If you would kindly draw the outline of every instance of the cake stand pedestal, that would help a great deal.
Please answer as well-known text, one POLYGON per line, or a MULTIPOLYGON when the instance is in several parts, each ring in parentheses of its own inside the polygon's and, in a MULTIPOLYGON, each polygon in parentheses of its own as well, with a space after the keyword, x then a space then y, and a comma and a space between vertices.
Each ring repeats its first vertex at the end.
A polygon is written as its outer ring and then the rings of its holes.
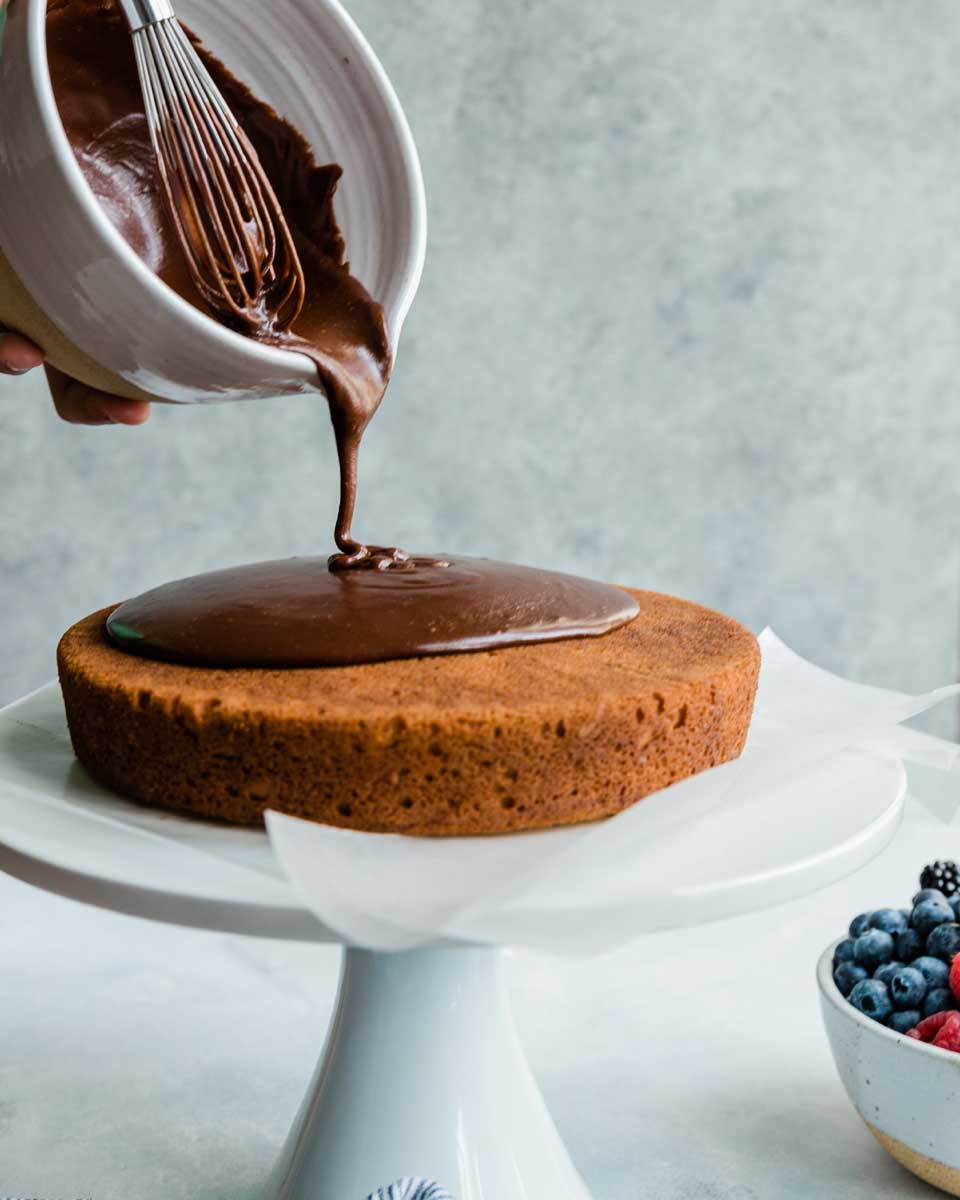
POLYGON ((503 974, 501 952, 489 949, 446 947, 388 955, 345 949, 339 997, 324 1054, 263 1200, 360 1200, 377 1187, 411 1174, 439 1181, 459 1200, 540 1200, 589 1200, 589 1194, 569 1158, 533 1078, 514 1025, 503 974))
MULTIPOLYGON (((264 1187, 261 1200, 357 1200, 408 1175, 433 1179, 459 1200, 590 1200, 589 1192, 566 1153, 528 1065, 511 1016, 500 949, 440 942, 420 950, 386 955, 346 945, 338 1001, 319 1066, 276 1167, 264 1187)), ((101 907, 160 921, 252 936, 334 943, 343 941, 308 912, 279 873, 265 832, 224 829, 135 808, 93 784, 72 758, 58 691, 49 687, 0 713, 0 869, 46 890, 101 907), (217 839, 218 855, 203 851, 204 839, 217 839)), ((730 873, 677 909, 676 924, 691 924, 785 900, 819 888, 855 870, 886 846, 899 824, 906 792, 905 771, 900 763, 864 755, 860 766, 845 771, 839 796, 818 796, 817 803, 845 814, 828 844, 747 876, 730 873)))

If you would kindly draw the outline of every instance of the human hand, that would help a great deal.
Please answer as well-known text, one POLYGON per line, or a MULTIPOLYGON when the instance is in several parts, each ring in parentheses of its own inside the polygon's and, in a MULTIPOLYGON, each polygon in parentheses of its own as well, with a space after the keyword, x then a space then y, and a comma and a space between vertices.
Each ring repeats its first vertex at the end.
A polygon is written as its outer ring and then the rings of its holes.
MULTIPOLYGON (((143 423, 149 418, 150 406, 146 401, 132 400, 110 395, 87 386, 48 365, 46 373, 56 411, 62 419, 70 423, 86 425, 100 425, 117 424, 135 426, 143 423)), ((0 329, 0 374, 21 375, 41 365, 44 359, 42 351, 22 336, 0 329)), ((0 0, 0 10, 4 3, 0 0)))
MULTIPOLYGON (((147 402, 122 398, 104 393, 73 379, 52 367, 47 365, 46 374, 56 411, 63 420, 74 424, 95 425, 113 424, 140 425, 149 418, 150 406, 147 402)), ((27 339, 0 326, 0 374, 21 375, 43 364, 44 358, 43 352, 27 339)), ((0 0, 0 29, 8 4, 8 0, 0 0)))

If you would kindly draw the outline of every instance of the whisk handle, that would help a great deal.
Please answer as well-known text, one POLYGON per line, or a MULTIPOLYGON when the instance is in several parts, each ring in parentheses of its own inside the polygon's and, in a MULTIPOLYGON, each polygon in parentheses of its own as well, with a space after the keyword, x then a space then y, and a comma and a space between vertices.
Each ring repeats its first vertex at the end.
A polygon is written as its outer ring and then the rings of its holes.
POLYGON ((171 0, 120 0, 120 6, 132 34, 140 29, 174 17, 175 15, 171 0))

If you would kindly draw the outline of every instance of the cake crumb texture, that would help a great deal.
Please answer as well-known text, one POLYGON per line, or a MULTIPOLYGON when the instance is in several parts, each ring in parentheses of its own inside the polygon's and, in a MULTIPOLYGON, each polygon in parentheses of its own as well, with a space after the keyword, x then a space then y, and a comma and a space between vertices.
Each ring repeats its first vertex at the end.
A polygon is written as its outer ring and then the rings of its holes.
POLYGON ((357 830, 436 836, 492 834, 578 823, 612 815, 655 791, 741 754, 752 712, 760 658, 754 635, 729 618, 688 601, 631 589, 641 608, 637 619, 605 636, 520 646, 489 652, 393 661, 349 667, 272 670, 196 668, 138 658, 113 647, 103 631, 111 607, 84 618, 65 634, 57 651, 69 730, 77 757, 95 780, 145 805, 243 824, 261 824, 266 808, 357 830))

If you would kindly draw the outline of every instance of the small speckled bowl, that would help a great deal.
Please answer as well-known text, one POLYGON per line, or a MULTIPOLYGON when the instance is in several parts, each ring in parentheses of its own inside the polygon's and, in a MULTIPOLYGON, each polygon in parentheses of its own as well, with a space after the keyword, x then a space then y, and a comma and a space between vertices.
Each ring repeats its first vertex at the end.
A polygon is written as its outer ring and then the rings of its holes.
POLYGON ((837 1069, 848 1095, 862 1119, 881 1145, 903 1166, 918 1177, 952 1195, 960 1197, 960 1055, 918 1042, 868 1019, 845 1000, 832 980, 832 960, 837 943, 833 943, 822 955, 817 971, 823 1018, 837 1069))

